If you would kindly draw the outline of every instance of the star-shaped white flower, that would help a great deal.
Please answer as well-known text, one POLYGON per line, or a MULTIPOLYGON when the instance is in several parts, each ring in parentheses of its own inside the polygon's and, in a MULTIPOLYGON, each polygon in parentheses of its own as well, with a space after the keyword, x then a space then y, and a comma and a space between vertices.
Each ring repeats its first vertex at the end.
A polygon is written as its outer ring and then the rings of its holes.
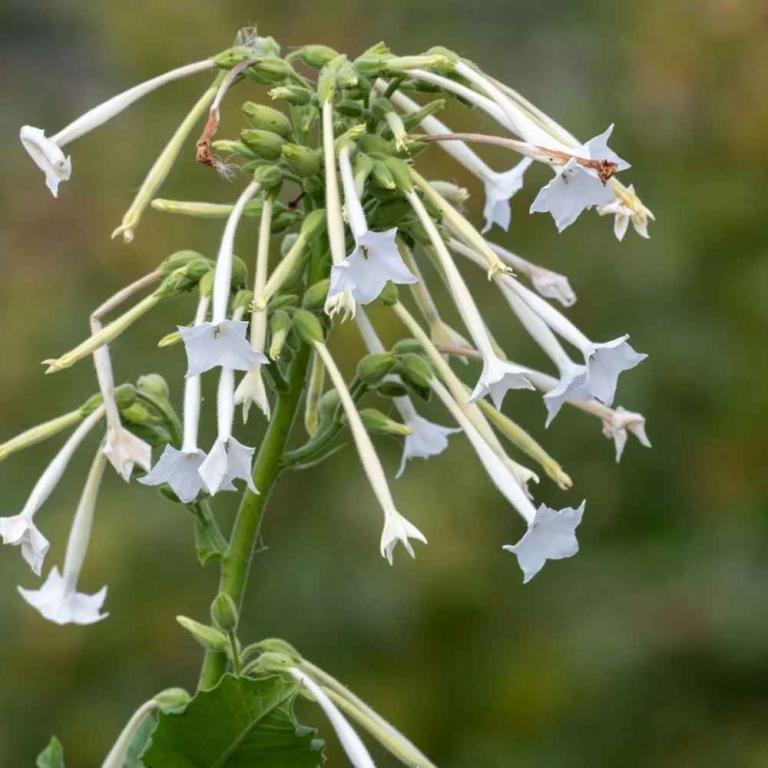
POLYGON ((240 479, 245 480, 249 489, 254 493, 258 493, 252 478, 252 460, 255 448, 245 446, 231 436, 226 439, 217 439, 208 455, 199 468, 199 473, 210 494, 214 495, 221 490, 235 490, 234 481, 240 479))
POLYGON ((246 339, 248 323, 244 321, 223 320, 219 322, 205 322, 191 328, 179 326, 179 331, 185 345, 188 361, 187 377, 199 375, 218 366, 234 370, 249 371, 256 363, 268 363, 266 355, 254 351, 246 339))
POLYGON ((388 281, 398 284, 413 284, 418 279, 409 271, 400 254, 396 244, 397 229, 391 229, 384 232, 367 231, 355 237, 356 248, 343 262, 332 267, 330 280, 329 297, 348 291, 357 303, 364 305, 370 303, 378 297, 388 281))
POLYGON ((66 156, 58 144, 45 136, 45 132, 41 129, 30 126, 23 126, 20 130, 20 139, 25 149, 35 163, 44 172, 46 185, 54 197, 57 197, 59 185, 62 181, 66 181, 70 179, 72 169, 70 156, 66 156))
POLYGON ((608 342, 602 343, 592 343, 584 350, 584 354, 587 370, 585 385, 589 393, 608 406, 612 404, 616 392, 619 375, 623 372, 631 369, 647 358, 647 354, 636 352, 627 342, 628 334, 608 342))
POLYGON ((4 544, 20 546, 22 556, 36 575, 40 575, 45 556, 49 548, 49 543, 45 536, 41 533, 35 524, 31 514, 22 513, 16 516, 0 518, 0 535, 4 544))
POLYGON ((544 394, 543 398, 548 415, 545 426, 549 426, 565 403, 570 400, 590 400, 591 395, 586 386, 587 368, 583 366, 572 364, 560 372, 560 377, 557 385, 544 394))
POLYGON ((242 405, 243 421, 247 421, 248 415, 251 405, 256 405, 269 421, 271 414, 271 408, 264 383, 260 364, 244 375, 235 392, 235 404, 242 405))
POLYGON ((544 505, 539 507, 534 518, 521 540, 516 545, 504 545, 504 549, 515 554, 524 576, 524 583, 528 583, 542 568, 547 560, 557 560, 571 557, 578 552, 579 547, 575 532, 582 519, 585 501, 577 508, 565 508, 561 510, 555 510, 544 505))
MULTIPOLYGON (((648 226, 648 219, 647 214, 635 212, 617 197, 612 202, 598 207, 597 211, 600 216, 614 215, 614 234, 619 241, 622 241, 627 231, 631 220, 634 229, 641 237, 649 239, 648 226)), ((630 184, 627 189, 633 196, 635 193, 634 186, 630 184)))
POLYGON ((107 586, 102 587, 97 593, 91 595, 77 592, 75 585, 68 584, 66 579, 60 574, 57 568, 53 567, 42 587, 37 590, 30 590, 18 586, 18 590, 24 600, 40 612, 43 617, 57 624, 62 625, 73 623, 83 625, 93 624, 106 618, 108 614, 101 611, 107 592, 107 586))
POLYGON ((150 472, 140 479, 140 483, 150 486, 156 486, 167 483, 182 503, 189 503, 195 500, 204 485, 203 480, 199 473, 200 468, 206 457, 204 451, 197 449, 190 451, 180 450, 170 445, 166 445, 162 455, 150 472))
POLYGON ((400 541, 412 558, 415 558, 415 553, 410 542, 411 538, 426 544, 427 540, 421 531, 393 508, 385 509, 385 520, 380 543, 380 549, 382 556, 386 558, 389 564, 393 566, 393 555, 395 548, 400 541))
POLYGON ((620 406, 602 418, 603 434, 614 441, 616 452, 616 462, 619 463, 628 438, 628 432, 632 433, 643 446, 651 448, 651 443, 647 436, 645 428, 645 418, 641 414, 629 411, 620 406))
POLYGON ((484 212, 485 222, 483 233, 488 232, 495 224, 505 230, 509 229, 511 218, 511 211, 509 201, 523 186, 525 172, 534 160, 525 157, 511 169, 504 173, 488 173, 484 176, 485 200, 484 212))
POLYGON ((526 376, 526 369, 513 363, 502 360, 494 356, 486 356, 483 362, 483 367, 481 375, 470 397, 471 403, 489 394, 497 408, 501 408, 505 395, 509 389, 535 389, 526 376))
POLYGON ((135 465, 148 472, 151 467, 151 447, 144 441, 120 425, 116 425, 108 428, 105 444, 103 449, 105 454, 115 469, 127 483, 130 480, 135 465))
POLYGON ((434 423, 416 413, 404 420, 404 424, 413 431, 405 437, 401 462, 396 477, 402 476, 408 461, 414 458, 422 458, 426 459, 440 454, 447 448, 449 436, 461 431, 460 429, 447 427, 434 423))
POLYGON ((573 223, 584 210, 596 206, 606 205, 614 201, 614 194, 600 178, 598 171, 580 164, 576 158, 614 163, 618 172, 629 168, 629 164, 617 155, 608 147, 607 142, 613 130, 612 124, 604 133, 590 140, 573 151, 573 157, 564 165, 556 168, 555 175, 540 191, 530 207, 530 212, 550 213, 555 221, 557 227, 560 232, 573 223))

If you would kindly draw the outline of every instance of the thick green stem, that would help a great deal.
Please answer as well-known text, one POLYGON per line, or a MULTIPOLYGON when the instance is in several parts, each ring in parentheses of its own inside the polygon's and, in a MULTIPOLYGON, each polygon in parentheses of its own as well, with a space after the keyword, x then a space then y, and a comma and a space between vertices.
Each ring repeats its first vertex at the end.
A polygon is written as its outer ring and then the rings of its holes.
MULTIPOLYGON (((251 561, 264 511, 281 469, 281 458, 294 422, 304 386, 310 353, 309 347, 303 344, 290 367, 287 390, 279 395, 276 407, 253 467, 253 480, 260 493, 256 495, 247 490, 241 502, 227 549, 222 559, 219 591, 229 596, 240 609, 251 561)), ((203 689, 213 687, 226 670, 227 660, 226 654, 207 651, 202 666, 198 687, 203 689)))

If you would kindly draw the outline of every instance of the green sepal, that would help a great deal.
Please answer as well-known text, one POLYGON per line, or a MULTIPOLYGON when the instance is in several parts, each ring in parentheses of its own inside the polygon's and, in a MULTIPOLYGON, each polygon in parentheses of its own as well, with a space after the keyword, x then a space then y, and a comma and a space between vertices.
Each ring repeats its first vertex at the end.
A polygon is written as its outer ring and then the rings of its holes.
POLYGON ((65 768, 64 756, 62 744, 56 736, 52 736, 48 745, 37 757, 35 766, 38 768, 65 768))

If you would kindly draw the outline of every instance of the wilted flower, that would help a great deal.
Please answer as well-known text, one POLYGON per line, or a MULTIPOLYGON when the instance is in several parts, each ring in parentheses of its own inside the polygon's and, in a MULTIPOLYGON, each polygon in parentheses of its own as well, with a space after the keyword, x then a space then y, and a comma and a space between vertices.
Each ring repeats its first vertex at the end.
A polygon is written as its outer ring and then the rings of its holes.
MULTIPOLYGON (((598 207, 597 211, 600 216, 614 215, 614 232, 617 239, 622 241, 627 231, 630 221, 638 235, 644 238, 649 239, 648 226, 648 218, 647 211, 643 210, 639 212, 632 209, 621 199, 617 197, 613 201, 598 207)), ((635 194, 634 186, 630 184, 626 190, 633 195, 635 194)))
POLYGON ((602 415, 603 434, 614 441, 616 452, 616 463, 620 461, 628 436, 628 432, 634 434, 642 445, 651 448, 651 443, 647 436, 645 428, 645 418, 641 414, 629 411, 620 406, 615 409, 606 409, 607 413, 602 415))

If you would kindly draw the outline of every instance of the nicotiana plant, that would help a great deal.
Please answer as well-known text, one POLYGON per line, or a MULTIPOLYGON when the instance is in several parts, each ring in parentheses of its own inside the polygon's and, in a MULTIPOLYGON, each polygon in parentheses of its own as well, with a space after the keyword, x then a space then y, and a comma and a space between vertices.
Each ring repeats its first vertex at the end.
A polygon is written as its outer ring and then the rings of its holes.
MULTIPOLYGON (((644 238, 653 215, 617 176, 629 167, 608 145, 613 126, 584 143, 523 97, 472 62, 442 47, 402 57, 380 43, 353 59, 322 45, 306 45, 283 55, 276 41, 246 28, 231 49, 166 73, 111 98, 53 135, 26 125, 19 136, 54 197, 73 173, 67 145, 109 120, 146 94, 176 79, 207 72, 213 79, 158 156, 114 235, 131 243, 147 209, 224 222, 216 256, 180 249, 92 311, 87 339, 46 364, 52 374, 91 358, 96 370, 96 393, 85 403, 0 445, 0 459, 73 428, 73 432, 39 478, 20 514, 0 519, 2 542, 17 546, 36 577, 42 572, 49 545, 37 516, 88 433, 104 430, 77 506, 62 567, 51 567, 40 587, 19 587, 20 596, 50 622, 88 624, 105 619, 106 586, 92 594, 80 590, 101 480, 109 464, 123 478, 154 487, 193 514, 198 560, 220 568, 220 586, 205 622, 179 616, 178 622, 205 648, 196 694, 177 689, 163 691, 139 706, 103 762, 103 767, 319 766, 324 762, 322 740, 295 720, 294 701, 301 696, 319 705, 354 767, 374 765, 359 730, 411 768, 434 766, 407 738, 362 700, 282 639, 247 642, 238 636, 238 621, 265 505, 278 478, 321 463, 351 439, 382 516, 381 554, 392 565, 399 544, 411 557, 427 539, 416 509, 402 514, 373 442, 377 435, 395 436, 404 442, 398 477, 413 458, 434 459, 463 433, 491 481, 523 520, 523 532, 503 548, 514 555, 527 583, 550 561, 576 555, 584 500, 559 510, 533 501, 538 475, 521 460, 536 464, 562 490, 573 481, 543 447, 501 410, 509 390, 532 389, 542 393, 547 426, 566 405, 596 416, 620 459, 629 433, 648 446, 643 416, 613 404, 619 376, 643 360, 625 334, 597 342, 561 312, 577 300, 567 277, 511 252, 485 236, 510 224, 510 198, 524 186, 525 173, 534 162, 550 166, 553 176, 535 196, 530 211, 550 214, 559 231, 571 225, 586 208, 612 217, 619 241, 630 224, 644 238), (116 386, 108 346, 161 302, 192 294, 177 331, 160 339, 161 348, 182 344, 186 354, 182 415, 177 417, 166 382, 153 372, 116 386), (484 269, 511 313, 553 364, 547 373, 508 357, 492 333, 464 277, 474 264, 484 269), (156 195, 198 124, 204 123, 194 158, 237 187, 231 204, 162 199, 156 195), (480 181, 485 191, 484 222, 476 227, 464 213, 467 190, 430 177, 422 160, 441 149, 480 181), (267 85, 271 104, 249 100, 240 104, 245 126, 234 139, 218 136, 220 111, 237 85, 244 88, 267 85), (494 121, 498 134, 455 133, 435 115, 450 101, 457 101, 494 121), (367 350, 350 380, 341 373, 334 350, 334 327, 353 322, 367 350), (216 438, 211 446, 200 441, 201 376, 217 376, 216 438), (214 496, 231 490, 243 493, 230 535, 222 533, 213 511, 214 496), (370 303, 391 314, 404 336, 390 348, 383 344, 366 310, 370 303), (507 171, 494 171, 476 152, 485 143, 515 152, 507 171), (258 229, 255 253, 235 255, 239 229, 252 224, 258 229), (439 289, 451 300, 462 328, 449 326, 433 297, 439 289), (431 396, 446 412, 437 424, 419 412, 431 396), (256 420, 268 424, 261 445, 252 447, 247 428, 256 420), (300 409, 306 435, 296 435, 300 409), (238 405, 245 425, 236 429, 238 405)), ((54 738, 37 761, 48 768, 65 764, 61 744, 54 738)))

